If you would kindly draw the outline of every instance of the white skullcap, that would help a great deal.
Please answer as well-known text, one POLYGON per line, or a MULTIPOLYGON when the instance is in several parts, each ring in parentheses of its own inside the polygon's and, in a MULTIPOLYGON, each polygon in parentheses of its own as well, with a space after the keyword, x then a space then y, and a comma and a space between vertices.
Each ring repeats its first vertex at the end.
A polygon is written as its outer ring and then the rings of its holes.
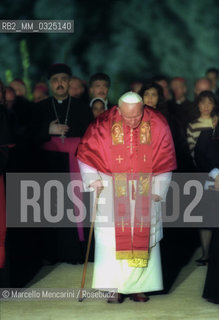
POLYGON ((119 101, 119 105, 122 103, 120 102, 131 103, 137 103, 142 102, 142 99, 140 95, 134 92, 130 91, 128 92, 127 92, 120 97, 119 101))

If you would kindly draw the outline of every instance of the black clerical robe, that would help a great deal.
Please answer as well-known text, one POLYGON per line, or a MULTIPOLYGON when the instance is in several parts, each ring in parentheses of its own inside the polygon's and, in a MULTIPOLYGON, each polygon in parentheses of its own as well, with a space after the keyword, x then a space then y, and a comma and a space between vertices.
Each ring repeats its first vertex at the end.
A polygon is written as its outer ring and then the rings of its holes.
MULTIPOLYGON (((32 124, 31 129, 33 138, 36 144, 42 146, 40 158, 43 162, 41 164, 41 171, 46 172, 55 172, 59 173, 68 172, 70 168, 69 163, 70 157, 68 152, 62 152, 46 148, 46 147, 53 137, 49 134, 49 126, 51 122, 58 119, 59 123, 64 124, 67 114, 67 125, 69 126, 69 130, 66 134, 66 139, 71 138, 78 138, 82 137, 89 124, 93 120, 93 116, 89 107, 90 106, 84 104, 83 100, 71 97, 69 112, 67 112, 68 109, 69 97, 61 102, 52 97, 37 103, 34 108, 32 124)), ((52 263, 61 261, 73 263, 84 262, 85 241, 79 241, 78 233, 76 228, 49 228, 42 231, 43 235, 42 241, 43 239, 44 257, 52 263)), ((59 140, 61 136, 54 136, 59 140)))
MULTIPOLYGON (((52 99, 54 99, 55 108, 57 113, 59 122, 64 125, 68 107, 69 97, 61 102, 57 101, 54 97, 49 97, 49 98, 40 102, 36 104, 33 110, 31 129, 33 138, 36 144, 40 145, 51 140, 51 136, 49 133, 49 126, 52 121, 56 120, 56 114, 54 110, 52 99)), ((68 132, 66 133, 65 137, 82 137, 89 124, 93 119, 91 111, 88 105, 85 105, 81 99, 73 98, 71 96, 71 102, 69 111, 68 116, 67 124, 70 128, 68 132)), ((44 164, 44 170, 47 172, 69 172, 68 154, 57 152, 56 151, 52 152, 46 152, 43 158, 44 164), (47 160, 45 163, 45 159, 47 160)))
POLYGON ((12 133, 14 142, 15 142, 15 146, 9 150, 9 162, 7 168, 7 172, 31 172, 35 171, 34 163, 36 158, 35 158, 33 145, 31 140, 31 136, 29 134, 29 128, 33 106, 34 104, 26 99, 22 97, 16 97, 14 102, 10 109, 7 109, 7 113, 10 124, 10 128, 12 133))
POLYGON ((187 137, 186 132, 187 126, 191 119, 191 115, 192 103, 188 100, 186 100, 180 104, 176 103, 176 101, 172 100, 168 102, 168 120, 173 138, 175 147, 177 163, 177 172, 193 172, 195 169, 193 163, 192 157, 191 157, 187 141, 187 137))
MULTIPOLYGON (((200 210, 201 215, 207 214, 205 215, 209 216, 210 214, 214 216, 215 226, 212 230, 212 238, 210 247, 208 268, 203 292, 203 297, 208 300, 213 301, 217 301, 219 304, 219 272, 218 274, 219 266, 219 218, 218 214, 219 208, 219 201, 218 199, 219 191, 207 190, 205 193, 205 198, 207 202, 203 208, 208 208, 208 212, 203 212, 200 210)), ((195 149, 195 158, 197 162, 198 167, 203 171, 209 172, 211 170, 215 168, 219 168, 219 125, 218 123, 214 131, 210 129, 202 132, 199 137, 195 149)))

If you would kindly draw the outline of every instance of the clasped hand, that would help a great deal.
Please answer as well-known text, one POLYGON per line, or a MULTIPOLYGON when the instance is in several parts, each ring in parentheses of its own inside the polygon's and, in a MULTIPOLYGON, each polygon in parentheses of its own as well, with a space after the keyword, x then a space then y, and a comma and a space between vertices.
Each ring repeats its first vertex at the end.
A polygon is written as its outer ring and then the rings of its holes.
POLYGON ((58 121, 59 120, 55 120, 51 122, 49 126, 49 134, 52 135, 62 135, 64 136, 69 129, 68 125, 63 124, 59 124, 58 121))

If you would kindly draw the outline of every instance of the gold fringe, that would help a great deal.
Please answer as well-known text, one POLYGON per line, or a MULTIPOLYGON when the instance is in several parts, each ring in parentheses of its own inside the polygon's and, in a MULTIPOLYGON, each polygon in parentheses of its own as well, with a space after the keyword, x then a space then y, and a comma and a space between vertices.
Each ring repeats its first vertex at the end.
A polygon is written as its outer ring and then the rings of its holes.
POLYGON ((133 252, 133 258, 142 259, 148 259, 149 257, 149 253, 148 251, 136 250, 134 251, 133 252))
POLYGON ((133 252, 131 251, 116 251, 116 259, 121 260, 125 259, 124 260, 132 259, 133 257, 133 252))
POLYGON ((148 263, 149 256, 149 252, 147 251, 143 251, 138 250, 134 251, 117 251, 116 254, 116 259, 121 260, 128 260, 129 265, 135 267, 146 267, 148 263))
POLYGON ((140 268, 147 267, 148 265, 148 259, 144 259, 132 258, 134 259, 129 259, 128 262, 128 266, 131 267, 140 268))

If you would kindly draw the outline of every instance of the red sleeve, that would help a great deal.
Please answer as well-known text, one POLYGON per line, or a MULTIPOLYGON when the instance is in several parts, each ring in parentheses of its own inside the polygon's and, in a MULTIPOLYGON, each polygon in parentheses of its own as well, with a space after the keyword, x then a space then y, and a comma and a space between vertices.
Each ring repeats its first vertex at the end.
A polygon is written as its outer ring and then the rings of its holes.
POLYGON ((110 121, 108 121, 108 117, 110 110, 109 111, 100 116, 92 123, 90 125, 87 130, 78 147, 77 154, 77 159, 94 168, 102 172, 106 173, 111 174, 112 170, 111 152, 110 147, 108 149, 104 146, 111 146, 109 132, 110 121))

